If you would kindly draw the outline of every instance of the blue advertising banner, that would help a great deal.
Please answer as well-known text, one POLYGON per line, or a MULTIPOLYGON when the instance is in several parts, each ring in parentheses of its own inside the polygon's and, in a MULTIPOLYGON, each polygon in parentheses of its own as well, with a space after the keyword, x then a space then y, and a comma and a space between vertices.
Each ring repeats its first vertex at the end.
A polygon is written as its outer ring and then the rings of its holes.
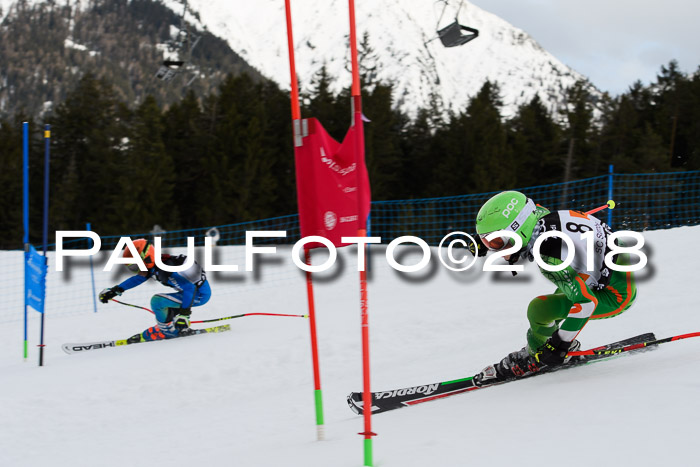
POLYGON ((45 284, 47 271, 47 265, 46 258, 40 254, 32 245, 29 245, 29 250, 25 255, 25 287, 26 303, 40 313, 44 313, 45 284))

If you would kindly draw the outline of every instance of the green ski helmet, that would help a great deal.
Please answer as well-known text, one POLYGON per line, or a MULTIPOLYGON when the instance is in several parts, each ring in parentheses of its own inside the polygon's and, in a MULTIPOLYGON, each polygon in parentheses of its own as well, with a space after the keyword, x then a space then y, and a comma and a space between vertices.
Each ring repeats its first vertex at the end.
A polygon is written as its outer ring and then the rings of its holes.
POLYGON ((476 223, 477 233, 480 237, 482 242, 488 249, 496 251, 501 250, 514 242, 508 237, 500 237, 487 241, 484 237, 493 232, 503 230, 515 232, 522 238, 523 246, 527 245, 531 238, 536 224, 539 218, 538 209, 534 202, 518 191, 506 191, 498 194, 489 199, 480 209, 477 215, 476 223))

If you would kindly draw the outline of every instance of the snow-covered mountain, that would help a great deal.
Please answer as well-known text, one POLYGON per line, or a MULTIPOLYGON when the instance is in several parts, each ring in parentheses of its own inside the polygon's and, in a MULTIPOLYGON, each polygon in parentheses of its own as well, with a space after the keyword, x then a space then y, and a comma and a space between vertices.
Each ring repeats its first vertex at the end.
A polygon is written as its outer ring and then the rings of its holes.
MULTIPOLYGON (((396 105, 411 115, 420 107, 429 107, 433 95, 440 98, 445 110, 462 110, 487 79, 500 83, 504 116, 512 115, 520 104, 528 102, 537 94, 552 112, 561 107, 565 89, 583 76, 565 65, 544 49, 524 31, 468 2, 452 1, 445 7, 445 1, 411 0, 356 0, 356 15, 359 39, 367 32, 375 57, 360 64, 368 68, 377 65, 376 79, 394 84, 396 105), (437 29, 451 23, 458 13, 460 23, 480 30, 480 36, 462 47, 445 48, 437 38, 437 29)), ((228 42, 231 48, 251 65, 287 90, 290 82, 284 0, 188 0, 187 20, 199 28, 205 29, 228 42)), ((302 90, 310 88, 314 74, 325 64, 330 75, 337 78, 333 91, 349 86, 351 80, 349 61, 349 17, 347 0, 291 0, 297 70, 302 90)), ((18 0, 0 0, 0 21, 9 13, 18 0)), ((159 0, 179 15, 184 11, 183 0, 159 0)), ((88 9, 94 1, 62 0, 61 5, 68 4, 88 9)), ((41 3, 46 0, 27 0, 27 4, 41 3)))
MULTIPOLYGON (((450 2, 443 15, 443 3, 424 0, 357 0, 356 17, 359 38, 366 32, 378 59, 377 78, 396 84, 395 99, 401 108, 410 113, 419 107, 428 107, 432 93, 440 96, 446 108, 461 110, 487 79, 500 83, 505 116, 513 114, 519 104, 529 102, 537 93, 551 110, 556 110, 561 103, 565 89, 583 76, 565 65, 544 49, 524 31, 466 1, 458 9, 459 1, 450 2), (435 38, 439 18, 441 27, 453 21, 458 12, 460 24, 476 28, 480 31, 479 37, 463 46, 446 48, 435 38)), ((189 8, 198 14, 202 24, 216 35, 227 40, 230 46, 250 64, 288 90, 290 81, 284 6, 284 0, 189 0, 189 8)), ((349 71, 349 17, 347 0, 291 0, 297 70, 303 89, 308 89, 314 75, 324 63, 331 75, 336 77, 335 90, 349 85, 351 78, 349 71)), ((162 0, 176 11, 183 11, 180 0, 162 0)))

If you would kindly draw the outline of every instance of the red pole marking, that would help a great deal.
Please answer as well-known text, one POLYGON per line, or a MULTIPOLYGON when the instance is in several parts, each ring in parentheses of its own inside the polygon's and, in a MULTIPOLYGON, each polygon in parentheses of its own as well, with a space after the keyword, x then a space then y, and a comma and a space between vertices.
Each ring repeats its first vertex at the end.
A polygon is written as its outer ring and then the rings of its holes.
POLYGON ((291 96, 292 118, 294 120, 300 119, 300 110, 298 85, 295 68, 294 44, 293 41, 292 24, 290 0, 285 0, 285 6, 287 30, 289 55, 291 82, 291 96))
MULTIPOLYGON (((366 271, 360 271, 360 289, 361 311, 363 370, 363 404, 370 409, 364 411, 364 422, 365 429, 363 433, 365 439, 369 439, 376 434, 371 431, 371 408, 369 330, 368 304, 366 271)), ((349 0, 350 34, 350 40, 352 71, 352 83, 351 94, 353 98, 354 113, 353 118, 356 131, 356 158, 357 162, 364 160, 364 142, 363 127, 361 117, 361 100, 358 59, 357 42, 354 0, 349 0)), ((358 231, 358 237, 366 237, 365 219, 359 219, 360 227, 358 231)), ((358 195, 358 219, 362 212, 362 198, 358 195)), ((357 185, 359 190, 361 180, 356 169, 357 185)), ((366 255, 366 244, 362 248, 363 262, 366 255)))
POLYGON ((352 83, 351 94, 353 97, 360 96, 359 66, 358 63, 357 40, 356 34, 355 11, 354 0, 349 0, 350 28, 350 44, 351 52, 352 74, 352 83))
MULTIPOLYGON (((365 429, 364 434, 366 439, 371 438, 374 434, 371 427, 371 412, 372 400, 370 384, 370 368, 369 331, 368 298, 367 289, 366 272, 364 269, 360 274, 361 325, 362 333, 363 374, 363 399, 364 407, 370 407, 370 410, 364 410, 364 423, 365 429)), ((366 230, 360 229, 358 232, 358 237, 366 237, 366 230)), ((362 245, 362 256, 366 257, 366 245, 362 245)))
MULTIPOLYGON (((314 381, 315 390, 320 390, 321 388, 319 363, 317 342, 317 338, 315 316, 315 311, 314 296, 312 278, 312 273, 307 271, 306 273, 307 283, 307 292, 309 312, 309 318, 311 341, 314 381)), ((310 251, 305 248, 305 261, 307 265, 311 265, 310 251)))

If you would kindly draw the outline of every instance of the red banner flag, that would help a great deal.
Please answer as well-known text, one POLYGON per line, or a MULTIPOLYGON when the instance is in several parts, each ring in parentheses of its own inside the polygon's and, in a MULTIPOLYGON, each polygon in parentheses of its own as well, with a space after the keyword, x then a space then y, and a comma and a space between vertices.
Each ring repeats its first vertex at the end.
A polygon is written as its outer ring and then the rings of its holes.
MULTIPOLYGON (((358 111, 354 118, 354 124, 348 131, 342 143, 335 141, 326 131, 317 119, 312 118, 295 121, 301 127, 295 130, 295 153, 298 203, 302 238, 315 235, 327 238, 336 246, 344 246, 340 239, 344 236, 357 236, 358 230, 365 230, 370 208, 370 194, 369 179, 364 159, 364 148, 358 141, 362 135, 362 124, 361 115, 358 111)), ((308 244, 312 248, 321 244, 308 244)))

